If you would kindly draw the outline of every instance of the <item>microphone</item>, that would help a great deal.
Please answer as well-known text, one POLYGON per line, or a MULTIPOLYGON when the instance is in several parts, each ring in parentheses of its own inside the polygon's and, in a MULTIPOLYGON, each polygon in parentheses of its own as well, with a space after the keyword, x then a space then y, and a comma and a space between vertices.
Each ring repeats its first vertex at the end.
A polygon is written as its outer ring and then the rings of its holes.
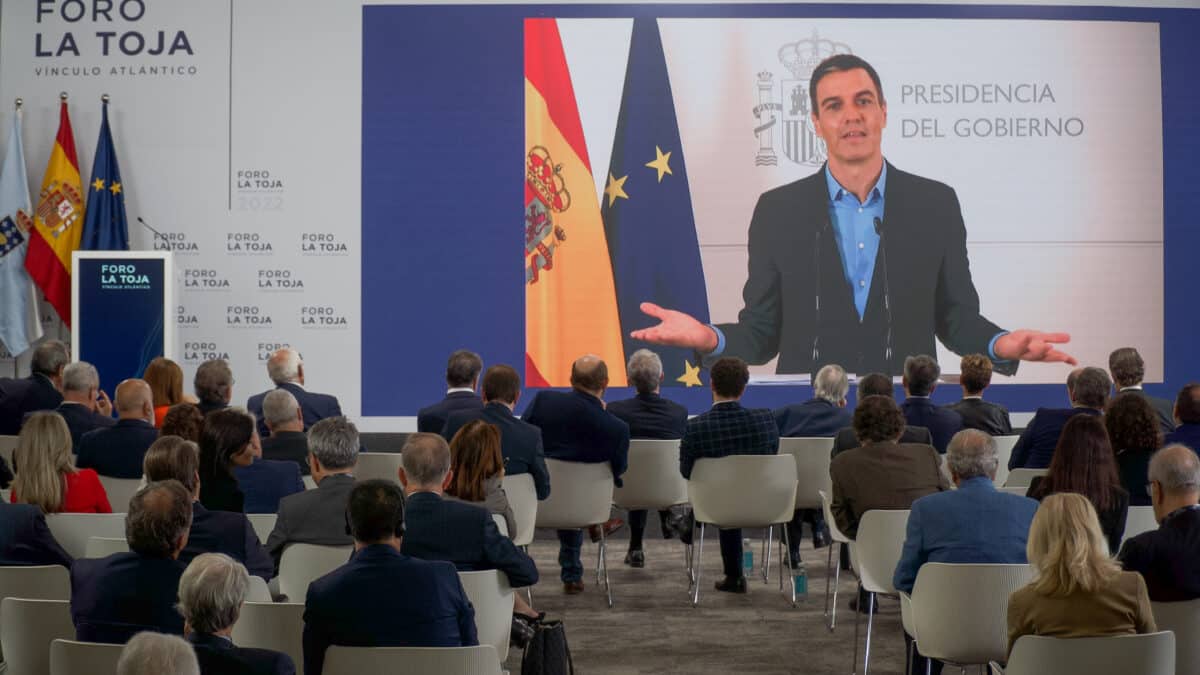
POLYGON ((890 303, 890 290, 883 222, 881 218, 876 216, 873 222, 875 231, 879 238, 879 248, 880 266, 883 277, 883 297, 886 319, 885 359, 888 369, 888 374, 893 373, 891 368, 893 351, 893 318, 890 303))
POLYGON ((170 244, 170 240, 163 234, 148 224, 142 217, 139 216, 135 218, 141 225, 158 237, 162 238, 163 241, 167 243, 168 248, 170 244))

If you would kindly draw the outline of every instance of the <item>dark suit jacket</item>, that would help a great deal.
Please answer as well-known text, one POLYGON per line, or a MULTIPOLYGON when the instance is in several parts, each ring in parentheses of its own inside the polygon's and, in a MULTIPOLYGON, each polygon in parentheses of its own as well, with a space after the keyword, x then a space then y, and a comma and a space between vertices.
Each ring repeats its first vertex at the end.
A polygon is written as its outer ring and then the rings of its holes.
POLYGON ((81 641, 123 644, 136 633, 144 630, 183 635, 183 619, 176 608, 178 585, 185 566, 176 560, 143 557, 131 551, 97 559, 78 558, 71 569, 71 611, 76 630, 76 639, 81 641))
POLYGON ((55 409, 62 401, 61 393, 56 389, 50 379, 40 374, 34 374, 22 379, 0 378, 0 435, 18 435, 25 415, 34 411, 55 409))
MULTIPOLYGON (((1114 555, 1118 552, 1124 534, 1130 502, 1129 494, 1122 487, 1113 486, 1109 509, 1096 509, 1100 525, 1109 547, 1110 554, 1114 555)), ((1051 488, 1043 487, 1045 480, 1045 476, 1037 476, 1032 479, 1026 495, 1040 502, 1047 496, 1053 493, 1051 488)))
POLYGON ((143 420, 129 419, 117 420, 114 426, 107 428, 100 428, 86 433, 81 437, 76 464, 78 468, 93 468, 99 475, 117 478, 141 478, 143 474, 143 460, 147 449, 158 437, 158 430, 150 423, 143 420))
POLYGON ((733 455, 769 455, 778 453, 779 437, 774 417, 769 409, 748 409, 736 401, 715 403, 710 410, 689 420, 686 432, 680 444, 680 472, 685 479, 690 478, 696 460, 704 458, 717 458, 733 455))
MULTIPOLYGON (((852 427, 848 427, 839 431, 835 437, 834 445, 830 456, 835 456, 847 450, 857 448, 861 446, 852 427)), ((916 426, 906 426, 899 442, 903 444, 912 444, 933 445, 932 436, 927 428, 916 426)))
POLYGON ((315 489, 293 494, 281 500, 275 526, 268 538, 266 546, 277 570, 284 547, 291 543, 306 543, 320 545, 340 546, 352 544, 353 540, 346 531, 346 508, 350 492, 355 484, 354 476, 347 474, 336 474, 325 477, 315 489))
POLYGON ((1178 443, 1189 447, 1200 455, 1200 424, 1195 424, 1183 423, 1177 427, 1174 431, 1164 437, 1164 446, 1178 443))
POLYGON ((263 459, 281 461, 293 461, 299 466, 301 475, 309 475, 310 470, 307 458, 307 437, 304 432, 280 431, 262 439, 263 459))
POLYGON ((473 410, 477 411, 483 408, 483 404, 479 396, 473 392, 460 391, 447 394, 443 400, 419 410, 418 415, 418 432, 440 433, 445 426, 448 417, 452 412, 467 410, 473 410))
POLYGON ((909 444, 879 443, 846 451, 833 458, 830 469, 833 490, 831 510, 839 528, 849 537, 854 538, 863 513, 875 509, 909 509, 912 503, 920 497, 949 489, 949 484, 940 471, 940 460, 935 450, 930 446, 909 444))
POLYGON ((16 504, 2 503, 0 507, 0 566, 61 565, 70 569, 73 562, 72 557, 62 549, 49 530, 42 512, 39 507, 27 504, 16 504))
POLYGON ((1079 408, 1062 409, 1039 408, 1014 445, 1008 468, 1049 468, 1055 448, 1064 427, 1071 417, 1077 414, 1100 415, 1100 411, 1090 408, 1079 408))
POLYGON ((244 513, 277 513, 280 502, 284 497, 306 490, 298 468, 295 462, 257 459, 249 467, 236 467, 234 472, 244 496, 244 513))
MULTIPOLYGON (((302 412, 305 432, 317 422, 323 419, 343 415, 336 396, 306 391, 302 386, 292 383, 285 383, 275 387, 284 389, 293 394, 300 406, 302 412)), ((260 393, 250 397, 247 402, 247 409, 257 418, 260 437, 266 438, 269 433, 264 421, 262 409, 263 401, 269 391, 260 393)))
POLYGON ((573 389, 569 392, 547 391, 538 392, 522 419, 541 429, 546 457, 567 461, 587 463, 610 462, 615 486, 622 486, 621 476, 628 467, 629 426, 617 417, 607 412, 598 398, 573 389))
POLYGON ((306 675, 321 675, 326 649, 330 645, 379 647, 386 646, 437 647, 474 646, 478 644, 473 608, 467 598, 454 565, 444 561, 424 561, 404 555, 387 545, 371 545, 355 553, 347 564, 310 583, 305 604, 303 637, 304 669, 306 675))
POLYGON ((537 427, 516 417, 506 405, 496 402, 490 402, 480 409, 470 409, 451 412, 441 432, 448 442, 468 422, 479 419, 496 426, 501 433, 501 449, 506 475, 530 474, 533 479, 538 500, 542 500, 549 496, 551 487, 545 461, 541 430, 537 427))
POLYGON ((963 429, 963 422, 961 416, 955 411, 937 406, 929 398, 908 397, 901 405, 908 425, 928 428, 933 440, 933 445, 938 452, 944 454, 949 443, 954 434, 963 429))
POLYGON ((945 407, 958 413, 962 417, 963 428, 977 429, 994 436, 1012 435, 1012 428, 1008 410, 1002 406, 979 398, 965 398, 945 407))
POLYGON ((1149 483, 1148 470, 1150 459, 1153 454, 1154 450, 1127 450, 1116 448, 1116 461, 1121 485, 1129 494, 1129 506, 1152 506, 1151 497, 1146 487, 1149 483))
POLYGON ((265 649, 237 647, 231 640, 211 634, 191 633, 186 637, 192 645, 199 663, 201 675, 294 675, 296 671, 295 665, 289 655, 265 649))
POLYGON ((425 560, 438 560, 451 562, 461 571, 499 570, 505 573, 511 586, 515 588, 531 586, 537 583, 538 572, 532 559, 516 547, 508 537, 501 535, 490 513, 482 507, 462 502, 449 500, 431 492, 417 492, 408 496, 405 503, 404 524, 405 528, 401 550, 402 554, 425 560))
POLYGON ((203 553, 223 553, 244 564, 251 574, 270 580, 274 575, 274 564, 260 542, 252 525, 244 514, 219 511, 210 511, 198 502, 193 502, 193 520, 187 545, 180 555, 178 560, 186 566, 197 556, 203 553))
POLYGON ((221 468, 217 468, 216 473, 207 473, 202 467, 200 475, 200 492, 199 499, 206 509, 239 513, 245 513, 245 494, 241 489, 236 476, 221 468))
POLYGON ((86 433, 95 429, 113 427, 117 420, 89 410, 85 405, 64 401, 55 409, 66 422, 72 438, 73 450, 78 455, 82 436, 86 433))
POLYGON ((1175 430, 1174 412, 1174 403, 1166 399, 1149 395, 1139 388, 1124 388, 1118 390, 1117 393, 1133 393, 1141 396, 1149 403, 1156 412, 1162 432, 1166 434, 1175 430))
MULTIPOLYGON (((883 236, 864 317, 860 320, 844 272, 829 214, 829 192, 824 168, 808 177, 761 194, 748 231, 749 274, 743 290, 744 305, 736 323, 719 325, 726 338, 724 355, 739 356, 753 364, 765 364, 778 353, 778 373, 814 373, 825 364, 839 363, 849 372, 901 373, 906 355, 935 353, 935 336, 955 354, 987 353, 990 340, 1002 330, 979 314, 979 298, 971 278, 966 247, 966 231, 955 191, 946 185, 899 170, 888 163, 885 193, 886 215, 883 236), (887 313, 883 307, 882 261, 886 252, 890 277, 893 359, 885 360, 887 313), (821 311, 818 326, 813 308, 819 295, 821 311), (818 337, 818 359, 813 359, 814 337, 818 337)), ((1015 373, 1017 362, 996 363, 996 372, 1015 373)))
POLYGON ((773 414, 781 437, 834 437, 842 429, 852 424, 853 410, 846 407, 840 407, 824 399, 815 398, 803 403, 794 404, 776 409, 773 414))
POLYGON ((1200 567, 1196 564, 1200 556, 1200 507, 1192 507, 1178 510, 1167 515, 1158 529, 1140 534, 1125 541, 1118 556, 1126 570, 1138 572, 1144 577, 1151 601, 1168 602, 1184 601, 1200 598, 1200 567))
POLYGON ((682 438, 686 430, 688 418, 688 408, 654 393, 645 394, 639 393, 635 397, 608 403, 606 409, 629 426, 630 437, 634 439, 650 439, 669 440, 682 438))

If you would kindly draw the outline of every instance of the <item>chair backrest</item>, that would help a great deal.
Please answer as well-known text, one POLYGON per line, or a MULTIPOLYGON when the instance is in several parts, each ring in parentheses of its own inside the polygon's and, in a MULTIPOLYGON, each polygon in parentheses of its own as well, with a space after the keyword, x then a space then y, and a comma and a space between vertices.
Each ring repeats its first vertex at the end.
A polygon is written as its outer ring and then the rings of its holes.
POLYGON ((126 514, 122 512, 109 514, 79 513, 68 513, 48 514, 45 518, 49 529, 63 549, 74 558, 85 557, 88 539, 92 537, 113 538, 124 538, 126 514))
POLYGON ((1200 673, 1200 599, 1181 602, 1151 603, 1152 609, 1158 630, 1171 631, 1175 634, 1175 646, 1176 650, 1175 665, 1177 673, 1200 673))
POLYGON ((695 463, 688 485, 688 491, 696 521, 727 528, 748 527, 761 527, 791 520, 794 512, 796 481, 795 459, 789 454, 777 455, 734 455, 718 458, 703 458, 695 463))
POLYGON ((679 470, 679 440, 661 440, 635 439, 630 441, 628 460, 628 470, 622 476, 623 487, 614 489, 613 500, 617 506, 627 509, 662 509, 688 502, 687 485, 679 470))
POLYGON ((493 521, 502 535, 511 539, 510 533, 509 533, 506 520, 502 514, 494 514, 492 516, 493 521))
POLYGON ((513 619, 514 593, 505 575, 496 569, 485 571, 459 572, 459 577, 469 600, 474 608, 478 639, 480 644, 493 646, 501 663, 507 659, 513 619))
POLYGON ((829 530, 832 541, 844 544, 850 543, 851 539, 840 530, 832 514, 830 492, 821 490, 818 494, 820 500, 825 522, 829 530))
POLYGON ((54 639, 50 646, 50 675, 116 675, 118 662, 124 645, 80 642, 74 640, 54 639))
POLYGON ((1145 532, 1157 529, 1159 525, 1156 519, 1152 506, 1129 506, 1128 510, 1124 532, 1122 541, 1126 540, 1145 532))
POLYGON ((384 452, 360 452, 358 456, 357 465, 354 472, 355 480, 360 481, 375 479, 386 480, 399 485, 399 470, 401 466, 401 454, 384 452))
POLYGON ((1175 675, 1175 636, 1169 630, 1150 634, 1066 639, 1028 635, 1017 638, 1004 675, 1175 675))
POLYGON ((537 516, 538 504, 535 485, 531 474, 518 474, 513 476, 505 475, 502 481, 502 486, 512 510, 517 531, 509 534, 511 539, 516 546, 528 546, 533 539, 537 516))
POLYGON ((1037 469, 1029 468, 1019 468, 1011 470, 1003 484, 1004 487, 1029 487, 1032 482, 1033 478, 1046 475, 1048 472, 1048 468, 1037 469))
POLYGON ((793 456, 796 464, 797 484, 795 503, 795 509, 815 509, 822 508, 818 492, 832 493, 832 486, 830 472, 831 454, 834 438, 812 437, 780 438, 779 453, 793 456))
POLYGON ((606 462, 598 463, 584 463, 547 459, 546 463, 552 488, 549 497, 538 505, 536 516, 537 527, 557 529, 577 529, 605 522, 610 515, 614 485, 610 464, 606 462))
MULTIPOLYGON (((25 599, 58 600, 70 600, 71 592, 69 571, 65 567, 57 565, 48 566, 0 566, 0 598, 17 597, 25 599)), ((3 635, 3 620, 0 616, 0 635, 3 635)), ((3 656, 3 643, 0 637, 0 656, 3 656)))
POLYGON ((361 675, 365 673, 453 673, 457 675, 500 675, 502 671, 495 649, 489 644, 471 647, 439 648, 396 647, 352 647, 332 646, 327 649, 323 671, 323 675, 361 675))
POLYGON ((116 478, 100 475, 99 478, 107 496, 110 505, 114 512, 124 512, 128 510, 129 502, 143 484, 143 478, 133 479, 116 478))
POLYGON ((302 482, 306 490, 316 489, 317 485, 315 479, 310 475, 303 475, 302 478, 302 482))
POLYGON ((267 540, 277 521, 277 514, 272 513, 270 514, 246 514, 260 542, 265 543, 267 540))
POLYGON ((254 575, 250 575, 249 579, 250 581, 246 597, 246 601, 253 602, 271 602, 272 598, 267 581, 261 577, 254 575))
POLYGON ((284 653, 290 656, 297 668, 298 675, 303 675, 303 649, 302 642, 304 605, 302 596, 299 602, 276 603, 247 601, 243 606, 238 620, 234 625, 232 637, 234 643, 240 646, 267 649, 284 653))
POLYGON ((1016 442, 1020 436, 1018 435, 1003 435, 993 437, 997 447, 998 461, 998 466, 994 480, 994 485, 999 486, 1003 486, 1009 474, 1008 465, 1016 442))
POLYGON ((83 558, 102 558, 115 553, 127 552, 130 550, 126 538, 94 537, 89 537, 83 558))
POLYGON ((852 557, 863 589, 875 593, 896 594, 892 583, 894 571, 900 558, 906 533, 909 510, 868 510, 861 518, 855 540, 851 545, 852 557))
POLYGON ((0 601, 0 642, 3 646, 5 672, 14 675, 46 675, 50 668, 49 660, 50 644, 55 639, 74 639, 75 630, 70 612, 70 603, 66 600, 39 600, 8 597, 0 601))
POLYGON ((0 435, 0 454, 11 469, 13 456, 19 437, 15 435, 0 435))
POLYGON ((1000 487, 996 488, 998 491, 1019 496, 1026 496, 1030 487, 1026 486, 1018 486, 1016 487, 1000 487))
POLYGON ((926 563, 919 570, 911 598, 912 625, 923 655, 954 663, 979 664, 1005 660, 1007 653, 1007 613, 1010 594, 1030 582, 1033 575, 1031 566, 1024 564, 960 564, 926 563))
POLYGON ((304 602, 308 587, 311 582, 347 563, 353 549, 351 545, 339 546, 326 546, 300 543, 286 545, 282 553, 279 570, 279 590, 281 594, 286 595, 291 602, 304 602))

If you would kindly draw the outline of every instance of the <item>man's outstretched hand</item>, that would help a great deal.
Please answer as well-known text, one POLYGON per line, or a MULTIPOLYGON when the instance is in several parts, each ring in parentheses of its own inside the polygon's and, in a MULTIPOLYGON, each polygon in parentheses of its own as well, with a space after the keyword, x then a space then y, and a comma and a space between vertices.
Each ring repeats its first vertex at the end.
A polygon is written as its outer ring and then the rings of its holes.
POLYGON ((711 328, 685 313, 664 308, 652 303, 645 302, 640 304, 640 309, 646 314, 659 320, 659 324, 648 328, 632 331, 630 336, 634 339, 661 345, 691 348, 705 354, 716 349, 718 342, 717 336, 711 328))
POLYGON ((1034 330, 1020 329, 1009 333, 997 339, 993 348, 998 359, 1049 362, 1063 362, 1074 366, 1079 364, 1074 357, 1056 348, 1055 345, 1069 343, 1070 335, 1066 333, 1046 333, 1034 330))

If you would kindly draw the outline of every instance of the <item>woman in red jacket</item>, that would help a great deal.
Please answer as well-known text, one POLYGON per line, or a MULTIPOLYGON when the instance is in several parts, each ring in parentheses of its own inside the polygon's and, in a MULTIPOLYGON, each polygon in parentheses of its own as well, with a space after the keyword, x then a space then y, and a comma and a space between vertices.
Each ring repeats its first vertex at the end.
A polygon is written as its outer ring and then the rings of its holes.
POLYGON ((68 512, 73 513, 113 513, 106 494, 95 471, 91 469, 76 469, 73 461, 71 436, 63 418, 55 412, 39 412, 32 414, 21 429, 14 455, 14 462, 21 470, 12 483, 11 499, 12 503, 25 503, 37 505, 46 513, 68 512))

